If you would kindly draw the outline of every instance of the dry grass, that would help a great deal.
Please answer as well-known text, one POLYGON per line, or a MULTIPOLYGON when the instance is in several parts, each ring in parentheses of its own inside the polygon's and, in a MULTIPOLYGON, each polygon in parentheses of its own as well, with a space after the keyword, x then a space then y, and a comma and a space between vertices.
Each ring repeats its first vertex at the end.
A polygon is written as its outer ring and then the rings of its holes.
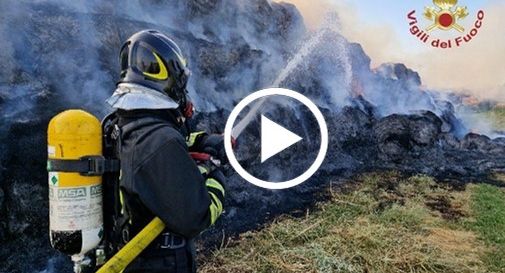
POLYGON ((478 241, 476 236, 473 232, 443 228, 433 228, 425 239, 428 243, 435 246, 439 249, 446 255, 451 255, 444 260, 452 263, 451 267, 457 267, 460 265, 472 266, 466 269, 476 272, 483 266, 483 262, 481 260, 481 253, 486 249, 478 241))
POLYGON ((485 243, 477 230, 471 228, 469 224, 473 218, 474 211, 471 204, 476 186, 468 187, 466 191, 457 192, 436 184, 431 178, 423 176, 404 178, 394 172, 386 174, 371 174, 359 177, 351 188, 332 193, 332 200, 318 205, 317 211, 307 214, 305 218, 281 217, 261 231, 242 234, 238 240, 228 247, 217 251, 205 259, 200 272, 205 273, 232 273, 267 272, 271 273, 306 272, 322 273, 337 272, 376 272, 381 273, 414 272, 500 272, 497 268, 487 266, 486 255, 496 247, 485 243))

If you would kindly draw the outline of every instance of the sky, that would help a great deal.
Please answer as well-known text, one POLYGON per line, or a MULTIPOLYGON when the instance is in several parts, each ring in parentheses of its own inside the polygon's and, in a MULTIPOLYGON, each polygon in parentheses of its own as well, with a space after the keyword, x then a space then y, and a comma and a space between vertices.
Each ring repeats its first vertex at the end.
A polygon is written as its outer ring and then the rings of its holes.
MULTIPOLYGON (((460 47, 448 49, 434 48, 420 41, 410 33, 407 15, 410 11, 415 10, 421 28, 425 28, 431 23, 422 16, 426 6, 435 6, 431 0, 406 1, 402 0, 292 0, 278 0, 295 4, 300 9, 308 27, 316 29, 321 22, 321 14, 330 11, 337 11, 342 23, 342 33, 351 41, 361 43, 366 53, 372 58, 372 68, 388 62, 401 62, 420 73, 424 86, 428 89, 433 89, 468 93, 482 99, 494 99, 505 103, 505 0, 459 0, 456 6, 464 6, 468 8, 469 15, 457 23, 465 28, 464 35, 470 31, 477 18, 477 12, 482 9, 485 15, 482 28, 472 41, 460 47)), ((440 30, 434 30, 430 37, 453 39, 462 35, 455 30, 446 31, 440 30)))

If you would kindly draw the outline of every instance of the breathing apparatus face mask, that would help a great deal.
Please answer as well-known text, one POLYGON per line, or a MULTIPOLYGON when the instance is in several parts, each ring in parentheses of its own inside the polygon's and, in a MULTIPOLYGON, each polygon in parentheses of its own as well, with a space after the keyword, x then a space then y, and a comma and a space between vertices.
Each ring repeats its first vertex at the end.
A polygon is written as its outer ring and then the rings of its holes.
MULTIPOLYGON (((179 107, 175 112, 177 113, 178 117, 176 118, 179 124, 180 129, 182 134, 186 137, 188 137, 191 131, 190 121, 193 116, 195 111, 194 106, 189 97, 190 96, 186 94, 184 99, 181 103, 179 107)), ((187 93, 187 90, 184 91, 187 93)))
POLYGON ((185 118, 188 119, 192 118, 192 117, 194 114, 195 110, 194 106, 192 102, 189 98, 188 96, 187 96, 184 109, 183 108, 183 113, 182 113, 185 118))
POLYGON ((172 66, 174 71, 175 76, 175 81, 170 89, 167 93, 180 105, 179 109, 182 115, 186 119, 192 118, 194 111, 194 107, 189 97, 187 87, 188 82, 191 71, 186 67, 175 61, 171 61, 170 66, 172 66))

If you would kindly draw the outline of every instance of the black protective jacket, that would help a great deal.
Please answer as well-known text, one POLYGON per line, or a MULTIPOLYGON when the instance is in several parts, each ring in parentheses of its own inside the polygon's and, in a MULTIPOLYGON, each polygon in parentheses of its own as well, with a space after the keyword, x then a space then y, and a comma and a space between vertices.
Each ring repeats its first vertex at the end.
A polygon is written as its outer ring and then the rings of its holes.
POLYGON ((196 236, 211 224, 211 214, 209 207, 211 200, 205 183, 205 179, 194 161, 189 154, 185 139, 176 120, 169 112, 147 111, 136 111, 132 112, 119 112, 119 125, 121 129, 121 147, 119 152, 121 161, 120 187, 123 195, 123 202, 129 214, 131 226, 131 238, 150 222, 156 214, 166 225, 167 231, 190 239, 196 236))

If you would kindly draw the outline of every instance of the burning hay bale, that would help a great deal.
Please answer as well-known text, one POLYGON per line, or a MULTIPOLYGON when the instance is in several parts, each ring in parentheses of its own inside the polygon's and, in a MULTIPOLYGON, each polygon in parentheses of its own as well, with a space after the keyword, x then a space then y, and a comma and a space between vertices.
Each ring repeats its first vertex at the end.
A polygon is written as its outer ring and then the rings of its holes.
POLYGON ((380 120, 374 127, 374 131, 377 136, 378 145, 383 159, 397 161, 403 159, 407 153, 413 153, 417 150, 433 147, 439 139, 441 132, 442 121, 433 112, 427 111, 423 113, 410 115, 402 115, 394 114, 380 120))

